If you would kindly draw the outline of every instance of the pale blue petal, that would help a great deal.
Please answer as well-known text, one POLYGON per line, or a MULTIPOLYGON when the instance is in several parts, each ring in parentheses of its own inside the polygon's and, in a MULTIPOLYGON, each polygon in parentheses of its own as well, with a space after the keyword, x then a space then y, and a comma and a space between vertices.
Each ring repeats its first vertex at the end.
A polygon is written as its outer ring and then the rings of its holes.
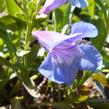
POLYGON ((73 45, 77 45, 76 44, 75 42, 82 39, 83 38, 92 38, 97 36, 98 32, 96 27, 92 24, 84 22, 80 21, 82 22, 75 23, 73 24, 71 30, 71 34, 69 36, 65 35, 67 36, 62 39, 64 40, 60 40, 62 41, 58 43, 57 46, 61 46, 59 45, 63 46, 61 45, 68 46, 69 46, 73 44, 73 45))
POLYGON ((72 4, 74 6, 79 8, 83 8, 87 6, 88 4, 87 0, 69 0, 72 4))
POLYGON ((69 49, 67 53, 66 51, 68 50, 56 51, 58 50, 52 51, 52 52, 48 54, 47 58, 44 60, 39 69, 39 72, 50 80, 55 82, 58 83, 64 83, 68 85, 71 85, 76 76, 79 69, 78 65, 78 61, 80 57, 79 50, 78 52, 77 48, 70 48, 70 52, 69 49))
POLYGON ((71 34, 81 33, 82 34, 78 37, 77 35, 77 39, 82 38, 87 38, 85 37, 91 38, 96 37, 98 33, 98 30, 97 29, 93 24, 84 22, 81 21, 81 22, 74 23, 72 26, 71 30, 71 34))
POLYGON ((44 48, 48 51, 53 48, 56 44, 63 41, 65 37, 66 38, 68 36, 61 34, 57 32, 47 31, 33 31, 32 34, 33 36, 37 37, 38 40, 44 48))
POLYGON ((48 51, 49 51, 53 48, 57 46, 63 45, 62 44, 63 42, 65 46, 66 43, 67 47, 69 44, 69 47, 71 43, 69 43, 69 39, 72 43, 75 41, 75 35, 77 37, 78 36, 79 38, 79 34, 75 33, 77 34, 69 35, 64 35, 60 33, 56 32, 48 31, 33 31, 32 34, 33 36, 37 37, 38 40, 44 48, 48 51))
POLYGON ((97 30, 95 26, 89 23, 81 22, 77 22, 79 23, 75 23, 72 25, 71 34, 69 35, 64 35, 60 33, 56 32, 48 31, 34 31, 33 30, 32 35, 37 37, 39 41, 44 48, 49 51, 50 50, 55 47, 58 46, 62 45, 63 42, 65 46, 66 45, 70 45, 69 46, 73 44, 74 44, 74 46, 76 41, 86 37, 94 37, 98 34, 97 30))
POLYGON ((80 70, 85 70, 96 71, 101 70, 101 69, 103 66, 103 60, 101 55, 97 49, 92 45, 84 44, 83 44, 79 46, 81 50, 81 51, 83 54, 83 55, 79 63, 80 63, 80 70))
POLYGON ((47 14, 53 10, 54 10, 60 6, 66 3, 68 1, 66 0, 46 0, 46 1, 40 12, 40 14, 47 14))

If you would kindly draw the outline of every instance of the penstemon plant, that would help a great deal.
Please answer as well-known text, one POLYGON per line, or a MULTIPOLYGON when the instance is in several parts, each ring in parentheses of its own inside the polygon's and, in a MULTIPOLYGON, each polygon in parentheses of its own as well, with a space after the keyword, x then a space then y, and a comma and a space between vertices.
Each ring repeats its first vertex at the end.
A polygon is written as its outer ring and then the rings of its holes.
POLYGON ((109 30, 109 14, 109 5, 108 1, 104 0, 39 0, 0 0, 0 65, 0 106, 17 109, 23 109, 21 108, 30 109, 36 108, 39 109, 52 108, 67 109, 90 109, 91 107, 95 109, 97 108, 101 109, 105 107, 105 109, 109 108, 108 100, 109 96, 108 90, 109 90, 109 52, 109 42, 108 38, 109 30))

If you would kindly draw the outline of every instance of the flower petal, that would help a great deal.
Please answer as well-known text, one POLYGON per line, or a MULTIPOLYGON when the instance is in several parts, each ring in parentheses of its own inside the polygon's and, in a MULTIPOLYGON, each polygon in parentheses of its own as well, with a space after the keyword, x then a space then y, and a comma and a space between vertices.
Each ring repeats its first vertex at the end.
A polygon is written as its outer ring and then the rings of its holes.
POLYGON ((87 0, 70 0, 70 2, 71 2, 73 6, 80 8, 83 8, 87 6, 88 4, 87 0))
POLYGON ((77 74, 79 66, 78 68, 78 62, 79 58, 80 58, 78 49, 74 47, 75 48, 69 48, 69 50, 63 51, 65 50, 56 51, 58 50, 52 51, 52 52, 48 54, 47 58, 44 60, 39 69, 39 72, 50 80, 55 82, 58 83, 64 83, 68 85, 71 85, 77 74))
POLYGON ((64 35, 60 33, 56 32, 48 31, 33 31, 32 34, 33 36, 37 37, 41 45, 48 51, 49 51, 54 48, 61 45, 61 47, 63 46, 67 46, 70 45, 68 46, 72 45, 73 42, 78 39, 79 36, 80 38, 81 33, 77 33, 70 35, 64 35))
POLYGON ((68 1, 66 0, 46 0, 46 1, 43 7, 40 12, 40 14, 47 14, 51 11, 54 10, 63 4, 64 4, 68 1))
POLYGON ((48 31, 34 31, 33 30, 32 35, 37 37, 39 41, 44 48, 49 51, 50 49, 54 47, 57 43, 60 43, 58 42, 65 40, 63 39, 67 37, 67 36, 56 32, 48 31))
POLYGON ((79 46, 83 54, 82 58, 80 60, 80 70, 89 70, 94 71, 101 70, 101 69, 103 66, 103 60, 101 55, 97 49, 92 45, 84 44, 85 45, 82 44, 79 46))
POLYGON ((92 38, 97 36, 98 32, 96 27, 92 24, 84 22, 80 21, 82 22, 75 23, 73 24, 71 30, 71 34, 81 33, 81 34, 78 38, 77 36, 78 41, 80 38, 86 38, 87 37, 92 38))
POLYGON ((98 33, 97 28, 92 24, 84 22, 77 22, 79 23, 74 23, 72 26, 71 30, 71 34, 70 35, 66 35, 66 37, 64 37, 62 41, 57 44, 57 46, 58 46, 62 45, 60 46, 65 45, 63 46, 70 45, 68 46, 72 45, 75 45, 76 43, 75 42, 83 38, 89 38, 87 37, 91 38, 96 37, 98 33))
POLYGON ((53 48, 61 45, 68 46, 69 44, 69 46, 76 43, 73 43, 80 39, 87 37, 95 37, 97 34, 97 30, 95 26, 89 23, 81 22, 78 23, 74 23, 72 26, 72 30, 70 35, 64 35, 60 33, 49 31, 34 31, 33 30, 32 35, 37 37, 39 41, 44 48, 49 51, 53 48))

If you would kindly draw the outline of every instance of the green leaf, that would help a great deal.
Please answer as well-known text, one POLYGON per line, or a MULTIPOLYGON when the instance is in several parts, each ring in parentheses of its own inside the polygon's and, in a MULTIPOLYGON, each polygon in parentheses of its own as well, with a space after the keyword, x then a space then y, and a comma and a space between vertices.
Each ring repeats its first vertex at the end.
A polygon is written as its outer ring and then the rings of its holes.
POLYGON ((16 14, 21 12, 21 10, 17 4, 16 4, 15 0, 6 0, 6 3, 7 9, 10 15, 16 16, 16 14))
POLYGON ((59 9, 55 10, 53 13, 53 17, 52 15, 54 23, 56 31, 60 31, 62 24, 61 26, 63 17, 63 12, 59 9))
POLYGON ((92 24, 93 22, 94 26, 95 24, 98 30, 98 36, 97 37, 92 39, 92 41, 97 48, 97 49, 101 50, 104 44, 105 40, 107 36, 107 32, 106 27, 104 23, 103 19, 100 18, 96 20, 92 20, 92 24))
POLYGON ((79 91, 77 95, 73 94, 75 95, 73 96, 71 101, 74 103, 79 103, 83 102, 87 100, 89 95, 89 89, 87 88, 88 87, 82 86, 80 90, 79 88, 79 91))
POLYGON ((3 44, 3 41, 1 37, 0 39, 0 46, 4 45, 3 44))
POLYGON ((31 0, 28 4, 29 11, 32 13, 33 12, 36 10, 36 2, 32 1, 31 0))
POLYGON ((109 87, 107 80, 104 74, 102 73, 98 73, 93 75, 92 74, 92 79, 101 83, 105 86, 109 87))
POLYGON ((95 0, 96 2, 101 8, 104 15, 105 19, 107 18, 107 14, 106 13, 107 11, 104 5, 101 0, 95 0))
POLYGON ((93 0, 88 0, 88 8, 90 16, 93 18, 93 17, 95 13, 95 1, 93 0))
POLYGON ((27 69, 31 68, 31 65, 34 64, 35 60, 37 57, 38 49, 40 49, 36 46, 34 47, 33 47, 29 53, 24 56, 24 64, 27 69))
POLYGON ((0 38, 0 50, 4 49, 3 48, 4 43, 2 38, 0 38))
POLYGON ((8 49, 10 53, 16 53, 16 49, 11 40, 10 41, 10 37, 13 36, 11 34, 6 32, 7 31, 1 30, 0 29, 0 33, 2 38, 8 49))
POLYGON ((5 29, 9 29, 15 31, 16 30, 20 30, 26 27, 26 23, 23 21, 15 17, 9 15, 5 15, 7 16, 0 17, 0 28, 5 29))
POLYGON ((71 4, 69 3, 67 4, 66 5, 64 10, 63 8, 63 14, 64 12, 63 19, 63 27, 65 24, 69 24, 69 20, 72 18, 68 18, 71 16, 69 15, 73 13, 69 13, 71 12, 71 4))
POLYGON ((23 85, 29 94, 34 97, 37 97, 37 88, 33 80, 32 82, 32 79, 26 78, 25 78, 25 81, 23 78, 23 85))
POLYGON ((70 19, 71 12, 70 14, 71 10, 71 4, 69 3, 67 4, 63 6, 62 6, 54 11, 53 16, 55 28, 57 31, 61 31, 61 30, 63 27, 64 26, 67 24, 69 24, 71 17, 70 19))
POLYGON ((95 109, 109 109, 109 100, 104 99, 100 99, 92 98, 93 99, 89 99, 88 104, 95 109))
POLYGON ((9 82, 11 74, 12 74, 11 68, 7 68, 9 67, 5 68, 4 72, 3 72, 1 77, 0 78, 0 92, 1 94, 3 90, 4 92, 3 88, 4 90, 5 85, 9 82))
POLYGON ((3 11, 5 8, 5 0, 0 0, 0 11, 3 11))

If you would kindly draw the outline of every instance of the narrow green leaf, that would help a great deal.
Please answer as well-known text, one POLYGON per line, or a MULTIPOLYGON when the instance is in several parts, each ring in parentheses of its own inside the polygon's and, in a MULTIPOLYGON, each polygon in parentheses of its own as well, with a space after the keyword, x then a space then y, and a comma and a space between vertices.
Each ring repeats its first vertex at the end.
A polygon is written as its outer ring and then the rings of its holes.
POLYGON ((23 85, 29 94, 34 97, 37 97, 37 88, 34 82, 33 80, 32 82, 32 79, 27 78, 24 80, 23 78, 23 85))
POLYGON ((3 11, 5 8, 5 0, 0 0, 0 11, 3 11))
POLYGON ((100 73, 98 73, 93 75, 92 74, 92 79, 101 83, 105 86, 109 87, 107 80, 104 74, 100 73))
POLYGON ((53 13, 53 17, 52 15, 54 23, 56 31, 60 31, 60 30, 62 26, 63 13, 60 9, 55 10, 53 13))
POLYGON ((0 28, 5 29, 9 29, 15 31, 16 30, 20 30, 26 27, 26 23, 23 21, 15 17, 9 15, 5 15, 5 16, 0 17, 0 28))
POLYGON ((92 18, 93 18, 93 17, 95 13, 95 1, 93 0, 88 0, 88 4, 89 2, 88 7, 89 13, 92 18))
POLYGON ((63 27, 65 24, 69 24, 70 18, 69 19, 70 15, 71 14, 73 14, 69 12, 71 12, 71 4, 69 2, 67 5, 66 3, 65 9, 63 9, 64 16, 63 17, 63 27))
POLYGON ((0 35, 1 35, 3 39, 5 44, 6 44, 7 47, 11 54, 12 53, 16 53, 16 49, 9 37, 10 37, 11 34, 8 34, 6 31, 2 30, 0 31, 0 35))
POLYGON ((22 11, 21 10, 17 4, 16 4, 15 0, 6 0, 6 3, 7 9, 9 13, 10 14, 14 16, 18 13, 22 11))
POLYGON ((96 20, 93 20, 92 22, 95 26, 96 24, 96 26, 98 30, 98 36, 97 37, 92 39, 92 41, 97 48, 97 49, 101 50, 104 44, 105 40, 107 36, 107 32, 106 27, 104 23, 104 20, 100 18, 96 20))
POLYGON ((103 13, 106 20, 107 16, 106 11, 107 11, 104 5, 101 0, 95 0, 96 2, 101 8, 103 12, 103 13))
POLYGON ((109 109, 109 100, 103 99, 91 98, 93 99, 89 99, 88 104, 95 109, 109 109))
POLYGON ((24 57, 24 64, 26 68, 31 68, 31 65, 34 64, 36 57, 37 59, 38 47, 36 46, 32 48, 31 51, 32 52, 27 53, 24 57))

